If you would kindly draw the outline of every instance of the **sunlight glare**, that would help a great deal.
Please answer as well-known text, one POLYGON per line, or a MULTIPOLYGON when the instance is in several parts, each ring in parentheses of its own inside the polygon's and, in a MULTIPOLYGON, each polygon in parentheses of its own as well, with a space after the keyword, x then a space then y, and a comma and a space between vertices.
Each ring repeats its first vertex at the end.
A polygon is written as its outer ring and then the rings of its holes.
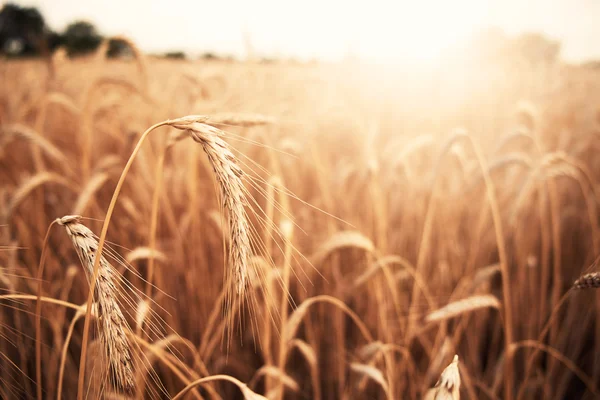
POLYGON ((360 56, 379 62, 391 61, 412 62, 417 63, 434 61, 445 52, 468 39, 469 35, 483 26, 488 11, 485 2, 480 2, 473 0, 461 0, 452 2, 430 1, 403 1, 395 3, 387 3, 388 10, 376 10, 378 17, 366 19, 363 15, 363 28, 356 32, 350 47, 357 46, 353 50, 360 56))

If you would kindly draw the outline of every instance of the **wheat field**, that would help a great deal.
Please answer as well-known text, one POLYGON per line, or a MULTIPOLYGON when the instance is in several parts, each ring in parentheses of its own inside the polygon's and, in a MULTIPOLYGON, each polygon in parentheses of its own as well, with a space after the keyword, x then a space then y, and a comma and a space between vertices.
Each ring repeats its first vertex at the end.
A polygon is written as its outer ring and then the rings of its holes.
POLYGON ((562 64, 540 65, 449 64, 426 70, 395 70, 356 63, 316 64, 160 60, 137 53, 131 61, 105 59, 102 48, 93 56, 71 60, 57 53, 52 60, 1 60, 0 69, 0 397, 6 399, 168 399, 528 399, 598 398, 600 394, 600 297, 596 261, 600 253, 599 199, 600 165, 600 71, 562 64))

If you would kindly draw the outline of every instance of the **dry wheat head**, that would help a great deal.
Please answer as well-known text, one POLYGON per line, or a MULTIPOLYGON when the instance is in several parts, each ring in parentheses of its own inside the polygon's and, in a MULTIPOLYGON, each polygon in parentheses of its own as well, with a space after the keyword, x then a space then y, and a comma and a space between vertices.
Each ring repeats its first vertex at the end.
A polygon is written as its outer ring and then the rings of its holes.
MULTIPOLYGON (((117 300, 119 296, 119 282, 118 273, 105 257, 101 255, 94 296, 98 309, 98 319, 100 327, 100 340, 103 345, 117 385, 122 388, 129 391, 134 388, 134 380, 132 354, 127 334, 130 329, 117 300)), ((89 281, 93 278, 93 269, 98 243, 92 231, 80 222, 80 216, 66 216, 56 220, 58 224, 64 226, 81 261, 89 281)))

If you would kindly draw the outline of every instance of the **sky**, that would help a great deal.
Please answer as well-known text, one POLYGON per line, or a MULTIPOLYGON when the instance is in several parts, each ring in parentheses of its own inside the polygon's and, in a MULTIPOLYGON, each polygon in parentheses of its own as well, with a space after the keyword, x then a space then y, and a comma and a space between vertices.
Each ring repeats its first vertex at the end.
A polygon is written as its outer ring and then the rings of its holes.
POLYGON ((103 35, 124 35, 130 38, 142 49, 149 52, 181 50, 193 53, 213 52, 244 57, 247 42, 251 43, 254 53, 265 56, 291 56, 306 59, 314 57, 329 60, 339 59, 350 52, 365 58, 380 61, 403 59, 425 60, 434 58, 446 49, 460 43, 471 33, 485 27, 495 26, 512 35, 524 32, 539 32, 562 43, 562 55, 565 60, 576 62, 600 58, 600 22, 600 0, 412 0, 370 0, 366 1, 314 0, 290 1, 281 0, 211 1, 152 0, 16 0, 19 5, 39 7, 51 29, 60 30, 73 20, 84 19, 93 22, 103 35))

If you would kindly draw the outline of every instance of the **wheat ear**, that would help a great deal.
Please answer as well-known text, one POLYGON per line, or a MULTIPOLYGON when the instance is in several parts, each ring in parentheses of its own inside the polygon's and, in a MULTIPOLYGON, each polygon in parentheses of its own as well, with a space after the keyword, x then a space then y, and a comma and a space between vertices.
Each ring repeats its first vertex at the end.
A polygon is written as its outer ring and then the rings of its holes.
POLYGON ((460 385, 461 381, 458 366, 458 355, 455 355, 451 364, 448 365, 444 370, 434 388, 430 389, 425 396, 425 400, 460 400, 460 385))
MULTIPOLYGON (((100 259, 96 286, 94 295, 98 309, 98 320, 100 324, 100 340, 104 348, 118 386, 128 391, 132 390, 134 386, 134 380, 132 356, 129 342, 127 338, 127 333, 130 329, 117 300, 119 294, 118 273, 105 257, 101 255, 100 259)), ((82 263, 88 280, 93 279, 93 269, 98 243, 92 231, 80 222, 80 216, 66 216, 56 220, 58 224, 64 226, 82 263)))
POLYGON ((233 267, 238 294, 242 294, 246 286, 248 278, 247 262, 250 255, 250 230, 245 209, 247 205, 245 188, 242 180, 244 173, 237 163, 235 157, 229 148, 228 144, 223 140, 224 132, 214 127, 198 121, 198 117, 186 117, 175 120, 169 121, 169 125, 188 132, 194 141, 201 144, 213 168, 221 193, 223 207, 228 211, 228 220, 231 243, 229 250, 229 263, 233 267))
POLYGON ((577 289, 600 288, 600 272, 592 272, 594 273, 589 273, 581 276, 574 282, 573 287, 577 289))

